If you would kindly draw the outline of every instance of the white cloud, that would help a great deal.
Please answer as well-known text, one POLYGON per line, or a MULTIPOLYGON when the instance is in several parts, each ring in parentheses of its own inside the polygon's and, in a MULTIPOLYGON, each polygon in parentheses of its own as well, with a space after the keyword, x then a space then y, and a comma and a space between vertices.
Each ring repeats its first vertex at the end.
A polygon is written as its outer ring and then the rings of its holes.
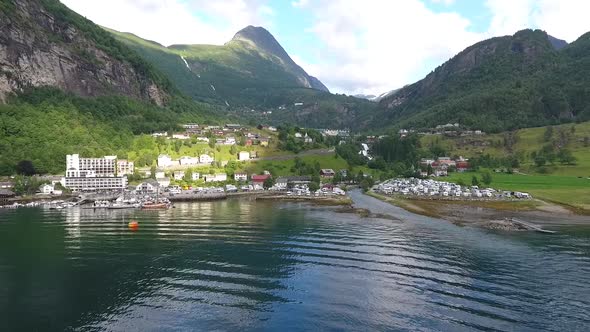
MULTIPOLYGON (((455 0, 407 0, 401 1, 377 0, 291 0, 290 5, 298 10, 296 14, 310 16, 313 23, 300 30, 319 41, 318 45, 298 45, 294 52, 304 57, 294 57, 299 64, 311 74, 319 78, 334 92, 377 94, 415 82, 435 67, 477 41, 494 36, 512 34, 521 29, 529 27, 544 29, 554 36, 571 42, 590 29, 590 21, 586 17, 590 10, 590 0, 485 0, 486 13, 469 19, 452 11, 460 7, 458 3, 442 12, 430 9, 427 5, 434 2, 451 6, 455 0), (492 18, 481 34, 472 32, 472 21, 484 16, 492 18)), ((270 0, 226 0, 222 1, 196 0, 62 0, 66 5, 97 23, 121 31, 132 32, 142 37, 160 42, 165 45, 199 43, 224 44, 239 30, 247 25, 262 25, 272 31, 276 12, 270 0)))
POLYGON ((273 14, 272 8, 266 5, 264 0, 240 0, 218 1, 196 0, 100 0, 61 0, 65 5, 98 24, 120 31, 134 33, 144 38, 154 40, 165 45, 176 44, 190 44, 195 43, 222 44, 231 39, 238 30, 248 25, 271 25, 267 18, 273 14), (216 18, 214 22, 204 21, 198 14, 204 14, 216 18))
POLYGON ((449 6, 455 3, 455 0, 431 0, 431 2, 439 4, 445 4, 443 5, 449 6))
POLYGON ((469 32, 470 21, 455 13, 436 13, 427 8, 423 2, 416 0, 406 0, 402 2, 380 1, 333 0, 329 1, 316 2, 308 9, 315 18, 315 24, 308 30, 323 42, 324 47, 318 50, 315 58, 320 60, 316 63, 304 65, 306 69, 313 68, 314 73, 328 86, 335 91, 351 93, 379 93, 402 86, 423 77, 426 63, 441 63, 482 37, 478 34, 469 32))

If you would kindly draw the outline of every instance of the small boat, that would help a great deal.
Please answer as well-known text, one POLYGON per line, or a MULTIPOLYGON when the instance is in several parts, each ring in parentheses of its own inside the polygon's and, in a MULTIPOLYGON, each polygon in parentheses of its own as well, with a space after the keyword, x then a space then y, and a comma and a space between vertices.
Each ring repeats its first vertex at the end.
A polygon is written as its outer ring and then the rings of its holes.
POLYGON ((167 203, 159 203, 152 202, 148 203, 144 203, 142 206, 142 209, 167 209, 171 206, 167 203))
POLYGON ((115 203, 107 207, 107 209, 133 209, 137 207, 137 206, 129 204, 119 204, 115 203))

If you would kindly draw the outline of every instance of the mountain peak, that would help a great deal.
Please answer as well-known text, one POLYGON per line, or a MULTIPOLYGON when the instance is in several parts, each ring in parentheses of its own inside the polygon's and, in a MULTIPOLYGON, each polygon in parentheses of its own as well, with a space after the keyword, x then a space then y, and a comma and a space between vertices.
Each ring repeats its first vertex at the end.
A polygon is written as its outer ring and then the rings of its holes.
POLYGON ((237 32, 232 39, 232 41, 239 41, 248 43, 252 46, 262 50, 266 52, 277 56, 281 58, 287 58, 289 57, 287 53, 279 43, 269 31, 262 27, 258 27, 250 25, 237 32))

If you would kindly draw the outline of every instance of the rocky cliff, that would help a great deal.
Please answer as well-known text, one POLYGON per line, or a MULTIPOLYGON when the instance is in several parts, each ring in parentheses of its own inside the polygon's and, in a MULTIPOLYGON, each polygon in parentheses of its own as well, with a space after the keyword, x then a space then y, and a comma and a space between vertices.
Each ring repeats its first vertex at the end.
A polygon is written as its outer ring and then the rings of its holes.
POLYGON ((164 105, 169 93, 151 68, 132 52, 94 24, 68 9, 57 0, 3 0, 0 4, 0 101, 5 101, 8 95, 30 87, 51 86, 82 96, 96 96, 117 94, 151 101, 158 105, 164 105))

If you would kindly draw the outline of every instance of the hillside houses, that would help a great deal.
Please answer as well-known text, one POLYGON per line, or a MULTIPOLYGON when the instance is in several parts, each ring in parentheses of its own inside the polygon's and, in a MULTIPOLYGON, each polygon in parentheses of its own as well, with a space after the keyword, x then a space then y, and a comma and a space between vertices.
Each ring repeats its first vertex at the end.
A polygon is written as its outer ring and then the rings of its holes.
POLYGON ((460 157, 455 160, 449 157, 440 157, 436 159, 432 159, 424 158, 420 160, 421 176, 426 177, 431 175, 439 177, 442 176, 447 176, 450 171, 464 172, 470 170, 471 166, 468 160, 460 157))

